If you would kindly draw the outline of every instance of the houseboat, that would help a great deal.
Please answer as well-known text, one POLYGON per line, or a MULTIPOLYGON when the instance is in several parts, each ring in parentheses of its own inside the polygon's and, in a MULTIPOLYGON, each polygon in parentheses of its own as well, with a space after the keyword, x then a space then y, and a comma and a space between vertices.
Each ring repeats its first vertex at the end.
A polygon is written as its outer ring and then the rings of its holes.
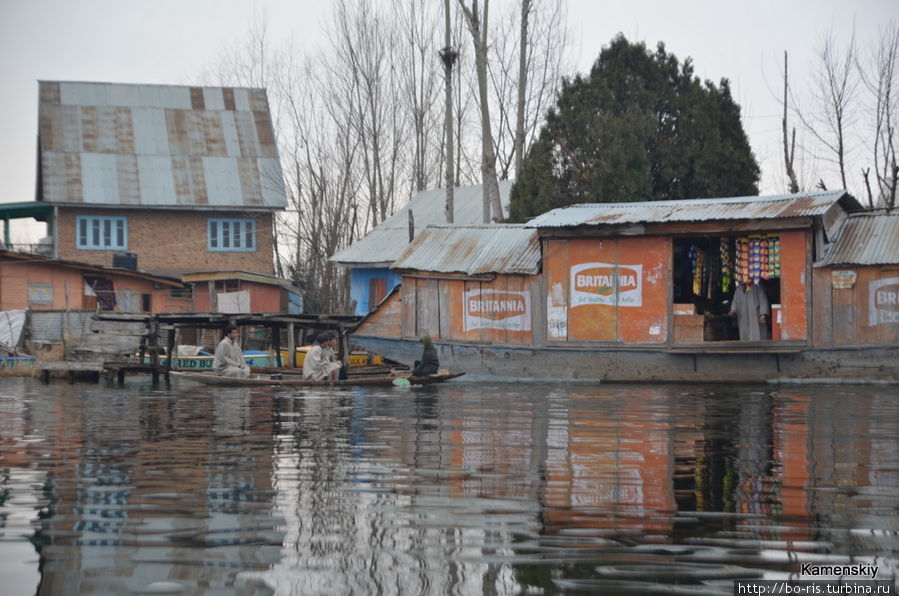
POLYGON ((522 225, 429 226, 393 264, 403 283, 366 316, 353 333, 352 342, 394 360, 408 364, 420 356, 419 336, 429 333, 438 349, 441 366, 473 374, 520 378, 582 379, 599 381, 724 382, 802 381, 899 382, 899 213, 863 211, 857 200, 843 190, 789 195, 608 204, 583 204, 552 210, 522 225), (761 288, 771 308, 761 340, 741 341, 729 307, 739 283, 745 280, 761 288))

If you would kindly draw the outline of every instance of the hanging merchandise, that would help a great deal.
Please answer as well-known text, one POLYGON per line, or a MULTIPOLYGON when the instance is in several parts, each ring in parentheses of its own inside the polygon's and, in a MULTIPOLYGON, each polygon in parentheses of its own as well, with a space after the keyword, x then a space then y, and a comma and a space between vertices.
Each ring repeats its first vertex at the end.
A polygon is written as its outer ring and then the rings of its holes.
POLYGON ((780 247, 779 234, 770 233, 772 234, 768 234, 768 277, 772 279, 780 277, 780 247))
POLYGON ((749 238, 749 278, 753 284, 758 284, 761 278, 761 234, 752 234, 749 238))
POLYGON ((736 259, 736 276, 737 282, 742 283, 750 279, 749 248, 749 240, 746 236, 737 238, 736 259))
POLYGON ((691 262, 693 277, 692 290, 694 295, 702 295, 703 271, 705 267, 705 252, 694 244, 690 249, 689 256, 691 262))
POLYGON ((768 237, 766 234, 762 234, 759 241, 759 261, 760 279, 769 279, 769 246, 768 237))
POLYGON ((729 239, 725 237, 721 237, 720 242, 721 279, 721 288, 723 293, 729 293, 733 286, 733 277, 734 273, 730 253, 730 246, 729 239))

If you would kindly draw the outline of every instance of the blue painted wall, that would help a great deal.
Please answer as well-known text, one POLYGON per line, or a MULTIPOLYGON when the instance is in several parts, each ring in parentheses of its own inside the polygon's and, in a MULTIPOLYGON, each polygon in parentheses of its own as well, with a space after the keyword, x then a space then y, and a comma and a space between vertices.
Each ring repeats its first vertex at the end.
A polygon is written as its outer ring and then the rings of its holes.
POLYGON ((351 299, 356 302, 355 314, 360 315, 366 315, 375 305, 369 305, 369 297, 370 281, 375 278, 385 278, 387 281, 387 294, 389 294, 395 287, 401 283, 402 277, 396 273, 387 268, 353 268, 351 271, 351 299))

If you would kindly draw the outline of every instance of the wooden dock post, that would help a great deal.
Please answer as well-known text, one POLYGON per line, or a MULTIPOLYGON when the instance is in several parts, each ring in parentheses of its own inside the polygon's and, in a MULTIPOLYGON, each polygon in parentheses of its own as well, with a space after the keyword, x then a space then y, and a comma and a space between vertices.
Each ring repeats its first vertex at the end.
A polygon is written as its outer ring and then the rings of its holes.
POLYGON ((280 327, 275 326, 271 328, 273 347, 275 358, 276 366, 280 368, 283 366, 280 350, 280 327))
POLYGON ((287 325, 288 337, 288 368, 296 368, 296 359, 295 354, 296 350, 295 333, 295 323, 291 323, 287 325))

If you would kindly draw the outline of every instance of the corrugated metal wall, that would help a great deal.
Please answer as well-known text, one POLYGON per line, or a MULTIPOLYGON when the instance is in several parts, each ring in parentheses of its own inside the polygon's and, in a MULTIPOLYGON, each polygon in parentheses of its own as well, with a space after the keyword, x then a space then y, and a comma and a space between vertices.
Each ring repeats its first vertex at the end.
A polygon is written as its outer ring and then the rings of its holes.
POLYGON ((66 341, 82 341, 89 331, 93 310, 79 311, 71 310, 69 311, 31 311, 26 327, 27 339, 32 345, 44 342, 60 342, 64 337, 66 341))

